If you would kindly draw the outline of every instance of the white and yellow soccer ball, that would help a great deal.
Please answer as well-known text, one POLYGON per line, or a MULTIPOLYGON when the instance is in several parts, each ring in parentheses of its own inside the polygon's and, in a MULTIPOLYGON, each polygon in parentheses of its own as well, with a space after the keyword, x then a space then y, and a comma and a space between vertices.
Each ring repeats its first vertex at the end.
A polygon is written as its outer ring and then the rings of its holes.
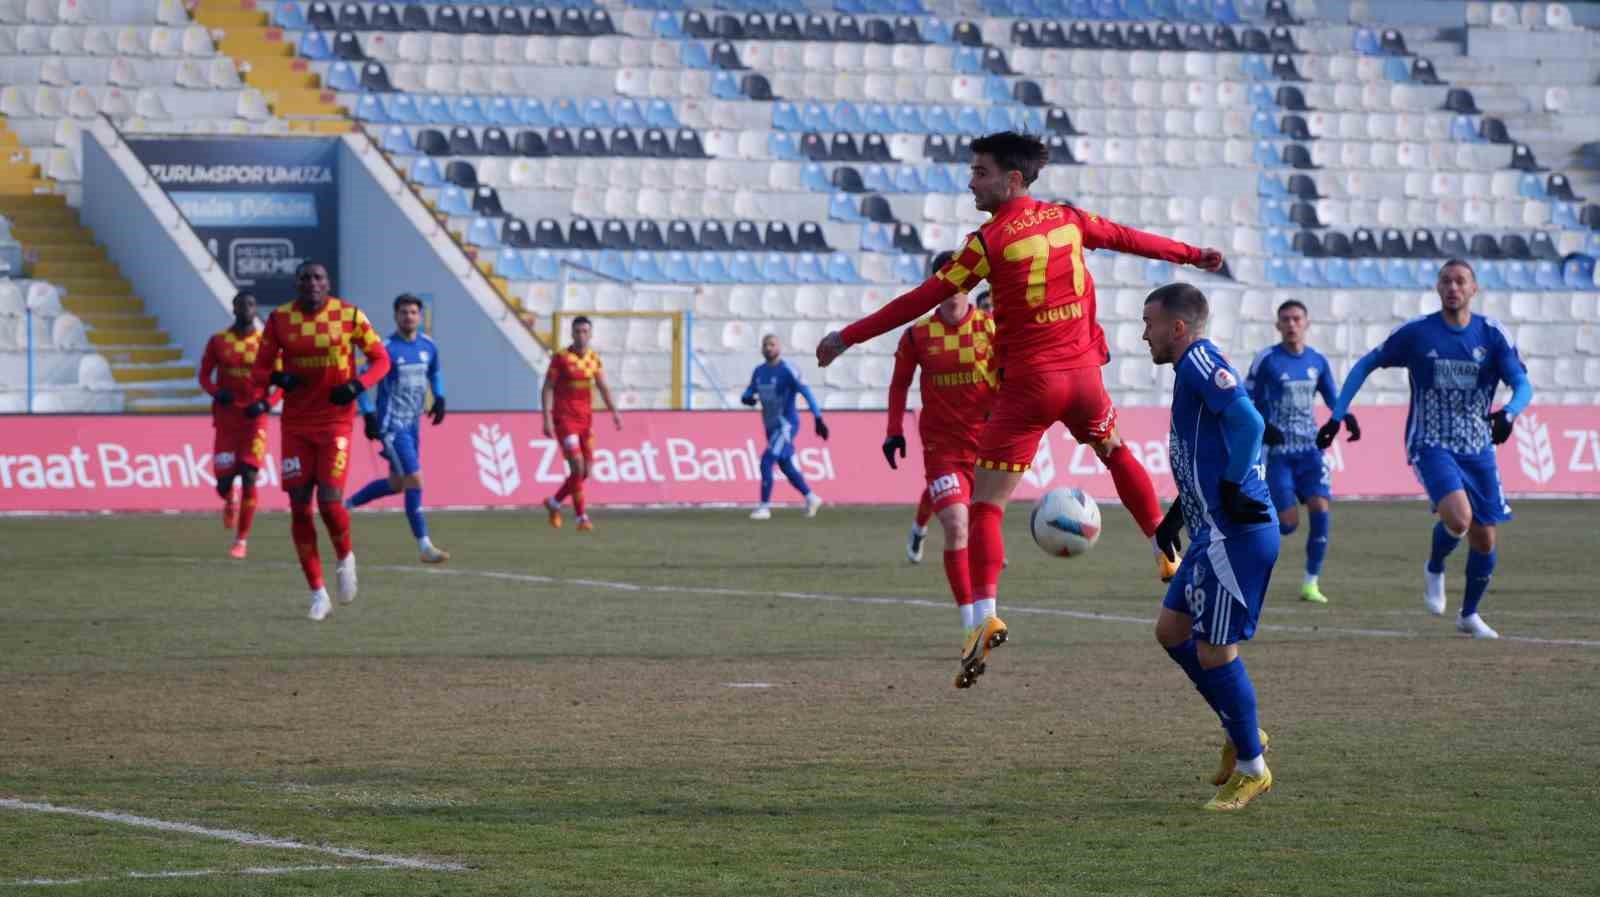
POLYGON ((1074 557, 1087 553, 1096 543, 1100 535, 1102 520, 1099 506, 1090 495, 1077 487, 1065 487, 1052 490, 1040 496, 1035 503, 1030 516, 1030 528, 1036 544, 1047 554, 1059 557, 1074 557))

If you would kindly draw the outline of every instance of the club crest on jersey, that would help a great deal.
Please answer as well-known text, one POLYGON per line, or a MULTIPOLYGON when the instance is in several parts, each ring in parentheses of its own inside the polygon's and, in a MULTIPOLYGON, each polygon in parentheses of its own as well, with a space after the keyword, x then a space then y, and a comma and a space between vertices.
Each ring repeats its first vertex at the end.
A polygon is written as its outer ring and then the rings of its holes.
POLYGON ((1471 353, 1474 360, 1481 363, 1486 359, 1487 351, 1485 347, 1481 346, 1477 346, 1473 348, 1471 353))
POLYGON ((1213 381, 1218 388, 1225 389, 1231 389, 1237 386, 1237 380, 1231 371, 1224 367, 1218 367, 1213 376, 1213 381))

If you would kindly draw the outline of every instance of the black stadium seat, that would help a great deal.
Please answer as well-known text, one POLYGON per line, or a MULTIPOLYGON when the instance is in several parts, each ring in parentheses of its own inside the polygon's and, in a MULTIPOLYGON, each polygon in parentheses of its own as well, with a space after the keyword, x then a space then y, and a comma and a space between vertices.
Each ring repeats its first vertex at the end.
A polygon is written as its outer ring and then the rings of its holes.
POLYGON ((732 249, 731 242, 726 230, 721 223, 713 220, 708 220, 701 223, 699 241, 700 250, 710 252, 726 252, 732 249))
POLYGON ((984 51, 982 64, 985 71, 991 74, 1000 75, 1010 75, 1015 73, 1010 67, 1005 54, 1001 49, 992 47, 984 51))
POLYGON ((683 128, 678 130, 673 146, 673 157, 691 159, 710 158, 704 149, 698 134, 695 130, 688 128, 683 128))
POLYGON ((1411 250, 1407 245, 1403 233, 1396 229, 1390 228, 1383 232, 1380 246, 1380 250, 1383 255, 1389 257, 1407 257, 1411 256, 1411 250))
POLYGON ((1443 257, 1466 258, 1470 253, 1463 234, 1457 229, 1447 229, 1441 234, 1439 243, 1443 257))
POLYGON ((1296 53, 1300 52, 1294 41, 1292 32, 1286 27, 1280 25, 1272 28, 1269 34, 1269 47, 1273 53, 1296 53))
POLYGON ((821 227, 816 222, 806 221, 800 224, 796 241, 797 247, 800 251, 822 253, 831 252, 832 248, 827 243, 821 227))
POLYGON ((832 28, 830 22, 826 17, 818 13, 812 13, 807 16, 804 24, 803 39, 810 41, 833 41, 832 28))
POLYGON ((614 23, 606 10, 602 8, 597 8, 589 11, 587 18, 589 36, 597 36, 612 35, 617 33, 614 23))
POLYGON ((877 194, 870 194, 863 198, 861 205, 862 214, 871 221, 881 223, 890 223, 896 221, 891 205, 885 197, 877 194))
POLYGON ((1413 60, 1411 71, 1411 77, 1414 82, 1429 85, 1439 85, 1444 83, 1438 76, 1433 64, 1430 60, 1419 57, 1413 60))
POLYGON ((671 250, 688 251, 698 251, 701 247, 694 231, 687 221, 680 219, 675 219, 669 223, 666 235, 666 247, 671 250))
POLYGON ((505 213, 495 188, 480 184, 474 192, 472 202, 473 209, 477 214, 488 217, 503 217, 505 213))
POLYGON ((829 181, 837 190, 847 193, 861 193, 865 192, 864 182, 858 170, 852 166, 846 165, 841 165, 834 168, 829 181))
POLYGON ((1320 221, 1314 205, 1306 202, 1295 202, 1290 205, 1289 214, 1290 221, 1301 228, 1320 228, 1324 226, 1320 221))
POLYGON ((470 188, 475 188, 478 184, 475 168, 471 163, 459 160, 448 162, 444 172, 445 181, 456 186, 470 188))
POLYGON ((950 144, 942 134, 930 134, 924 139, 923 154, 924 158, 931 162, 942 164, 947 164, 954 161, 950 144))
POLYGON ((394 90, 382 63, 374 61, 369 61, 363 65, 361 72, 361 85, 363 90, 376 93, 390 92, 394 90))
POLYGON ((1059 23, 1054 21, 1046 21, 1039 30, 1038 35, 1040 46, 1047 48, 1065 48, 1067 44, 1066 34, 1059 23))
POLYGON ((896 18, 893 24, 893 42, 899 44, 922 44, 926 42, 921 35, 916 19, 908 16, 901 16, 896 18))
POLYGON ((317 30, 333 31, 337 29, 337 18, 331 4, 319 1, 310 4, 307 8, 305 15, 307 24, 317 30))
POLYGON ((475 134, 470 128, 463 126, 452 127, 449 137, 449 147, 451 155, 471 156, 479 154, 479 146, 475 134))
POLYGON ((926 251, 920 239, 920 235, 912 224, 901 222, 894 228, 893 243, 896 250, 906 253, 922 253, 926 251))
POLYGON ((865 135, 862 145, 862 158, 866 161, 885 163, 892 163, 897 161, 891 154, 887 142, 883 136, 875 133, 865 135))
POLYGON ((1302 174, 1296 174, 1289 177, 1286 188, 1288 193, 1300 199, 1314 199, 1321 198, 1316 182, 1312 177, 1302 174))
POLYGON ((753 11, 746 14, 743 25, 746 38, 752 40, 769 40, 773 37, 771 29, 764 15, 753 11))
POLYGON ((457 34, 464 33, 465 27, 460 15, 459 9, 450 5, 444 5, 436 8, 434 16, 434 30, 445 33, 457 34))
POLYGON ((528 23, 517 8, 508 6, 500 8, 496 16, 496 26, 499 33, 503 35, 521 36, 528 34, 528 23))
POLYGON ((1290 167, 1302 170, 1314 170, 1320 168, 1312 160, 1308 149, 1303 145, 1296 143, 1286 143, 1281 150, 1281 160, 1290 167))
POLYGON ((601 249, 630 250, 634 248, 633 238, 629 232, 626 223, 617 219, 609 219, 603 223, 601 230, 601 249))
POLYGON ((886 20, 878 18, 870 18, 865 23, 863 30, 865 42, 880 44, 895 44, 895 33, 894 26, 886 20))
POLYGON ((1249 53, 1265 54, 1270 52, 1270 41, 1265 32, 1253 27, 1246 27, 1240 35, 1240 47, 1242 51, 1249 53))
POLYGON ((364 9, 359 3, 346 3, 340 6, 337 27, 342 30, 357 31, 369 30, 371 27, 364 9))
MULTIPOLYGON (((1207 32, 1203 26, 1193 22, 1185 28, 1182 38, 1182 48, 1189 51, 1201 52, 1214 50, 1214 46, 1212 38, 1207 32)), ((1223 26, 1218 26, 1220 31, 1223 26)))
POLYGON ((586 156, 605 156, 610 154, 605 142, 604 137, 598 129, 592 128, 584 128, 579 131, 577 142, 577 150, 579 155, 586 156))
POLYGON ((1472 237, 1468 254, 1475 258, 1491 260, 1496 260, 1502 257, 1502 253, 1499 244, 1493 236, 1488 234, 1477 234, 1472 237))
POLYGON ((1554 244, 1549 234, 1543 231, 1534 231, 1531 236, 1529 242, 1531 255, 1534 260, 1545 261, 1561 261, 1562 255, 1554 244))
POLYGON ((398 11, 391 3, 379 3, 373 9, 369 25, 372 30, 392 32, 404 30, 398 11))
POLYGON ((499 156, 508 156, 515 155, 508 136, 502 128, 496 127, 490 127, 485 130, 480 144, 481 152, 486 155, 499 156))
POLYGON ((600 249, 598 236, 591 222, 583 218, 575 218, 569 227, 568 236, 568 248, 583 250, 600 249))
POLYGON ((1286 111, 1297 112, 1310 111, 1305 99, 1303 91, 1299 88, 1292 85, 1282 85, 1276 90, 1275 98, 1277 105, 1286 111))
POLYGON ((1293 16, 1288 0, 1267 0, 1264 10, 1264 17, 1270 22, 1281 25, 1297 25, 1302 23, 1293 16))
POLYGON ((1136 23, 1127 27, 1125 34, 1125 46, 1130 49, 1141 50, 1155 49, 1155 42, 1148 27, 1142 23, 1136 23))
POLYGON ((518 133, 515 139, 515 147, 516 153, 522 156, 532 158, 549 156, 550 152, 543 135, 536 131, 526 130, 518 133))
POLYGON ((1281 53, 1273 56, 1271 70, 1274 77, 1279 80, 1302 82, 1308 80, 1300 74, 1291 55, 1281 53))
POLYGON ((487 8, 480 6, 474 6, 469 9, 465 21, 466 31, 473 34, 492 35, 498 34, 499 30, 494 16, 487 8))
POLYGON ((1474 97, 1471 91, 1463 88, 1451 88, 1447 91, 1443 109, 1460 114, 1480 114, 1480 110, 1476 105, 1474 97))
POLYGON ((1027 21, 1019 19, 1013 25, 1011 31, 1011 41, 1013 45, 1022 47, 1031 48, 1040 47, 1041 43, 1031 24, 1027 21))
POLYGON ((805 40, 800 21, 791 13, 784 12, 777 15, 773 21, 771 38, 777 40, 796 41, 805 40))
POLYGON ((1074 157, 1068 137, 1062 134, 1052 134, 1045 140, 1051 164, 1060 165, 1073 165, 1080 164, 1074 157))
POLYGON ((724 70, 734 71, 747 69, 741 61, 737 51, 733 44, 725 40, 715 43, 712 48, 711 53, 712 62, 718 67, 724 70))
POLYGON ((1503 235, 1500 240, 1501 249, 1503 257, 1507 259, 1528 261, 1533 259, 1532 251, 1527 239, 1521 235, 1512 233, 1503 235))
POLYGON ((983 41, 981 31, 977 25, 970 21, 964 20, 957 23, 952 30, 952 39, 957 45, 974 47, 983 46, 983 41))
POLYGON ((1377 243, 1371 231, 1361 226, 1354 231, 1351 238, 1352 248, 1352 257, 1359 258, 1365 258, 1378 257, 1380 254, 1377 243))
POLYGON ((1385 29, 1380 35, 1380 47, 1386 53, 1393 55, 1409 55, 1403 36, 1397 29, 1385 29))
POLYGON ((739 251, 759 251, 765 248, 762 240, 761 233, 754 222, 746 220, 735 221, 730 242, 732 250, 739 251))
POLYGON ((1099 47, 1099 41, 1093 28, 1085 22, 1074 22, 1070 27, 1066 36, 1066 47, 1074 49, 1090 49, 1099 47))
POLYGON ((551 129, 548 133, 546 142, 550 156, 567 157, 578 155, 573 136, 566 128, 557 127, 551 129))
POLYGON ((406 30, 421 31, 428 31, 432 29, 431 19, 427 7, 420 4, 413 3, 405 6, 401 12, 401 19, 402 25, 406 30))
POLYGON ((335 58, 347 61, 365 61, 366 56, 356 35, 348 31, 341 31, 335 35, 332 48, 335 58))
POLYGON ((644 134, 640 149, 640 155, 652 158, 671 158, 673 154, 669 138, 663 130, 655 128, 650 128, 644 134))
POLYGON ((973 158, 972 143, 975 138, 971 135, 959 135, 952 149, 953 160, 959 164, 966 164, 971 162, 973 158))
POLYGON ((786 223, 776 221, 766 223, 764 244, 769 251, 790 252, 798 251, 793 235, 786 223))
POLYGON ((1534 172, 1547 170, 1539 165, 1531 149, 1524 144, 1516 143, 1513 147, 1510 165, 1511 169, 1534 172))
POLYGON ((1583 197, 1576 195, 1572 190, 1569 180, 1564 174, 1554 173, 1548 177, 1546 185, 1546 193, 1553 199, 1564 201, 1581 201, 1583 197))
POLYGON ((534 248, 532 239, 524 222, 519 219, 512 217, 505 220, 502 226, 500 237, 502 244, 514 249, 521 249, 534 248))
POLYGON ((770 82, 763 74, 753 72, 742 76, 740 83, 740 91, 746 98, 757 101, 771 101, 775 99, 770 82))
POLYGON ((1324 247, 1314 232, 1301 230, 1295 233, 1292 242, 1292 250, 1303 256, 1311 258, 1316 258, 1324 256, 1324 247))
POLYGON ((1238 36, 1231 27, 1219 24, 1213 28, 1211 39, 1211 49, 1221 52, 1238 52, 1241 48, 1238 36))
POLYGON ((686 37, 697 39, 711 39, 715 37, 714 29, 710 21, 703 12, 696 10, 690 10, 685 15, 681 27, 683 32, 686 37))
POLYGON ((1112 22, 1101 22, 1098 28, 1095 39, 1095 46, 1106 49, 1126 49, 1126 44, 1122 31, 1112 22))
POLYGON ((845 132, 840 132, 833 135, 829 143, 828 158, 834 161, 857 162, 863 160, 860 151, 852 135, 845 132))
POLYGON ((450 154, 449 141, 442 132, 430 128, 418 132, 415 139, 416 148, 421 152, 430 156, 444 156, 450 154))
POLYGON ((832 31, 834 40, 840 42, 862 42, 864 38, 859 21, 853 16, 846 13, 835 18, 832 31))
MULTIPOLYGON (((654 221, 642 220, 635 224, 634 237, 633 241, 635 249, 645 251, 664 251, 668 248, 659 227, 654 221)), ((684 225, 686 230, 688 225, 684 225)))
POLYGON ((567 242, 559 223, 553 219, 546 218, 538 221, 533 234, 533 248, 548 248, 555 249, 566 248, 567 242))
POLYGON ((1310 133, 1306 119, 1298 114, 1285 114, 1280 121, 1280 131, 1291 140, 1300 141, 1307 141, 1315 139, 1310 133))
POLYGON ((1156 50, 1181 51, 1185 49, 1182 36, 1175 25, 1169 22, 1164 22, 1158 25, 1154 36, 1156 50))
POLYGON ((738 16, 730 14, 721 14, 716 17, 713 24, 713 31, 717 38, 728 41, 744 40, 746 36, 743 22, 738 16))
POLYGON ((1015 100, 1028 107, 1044 107, 1049 105, 1043 94, 1042 89, 1036 81, 1025 79, 1019 79, 1013 84, 1012 95, 1015 100))
POLYGON ((1443 255, 1431 231, 1425 228, 1416 228, 1413 233, 1411 241, 1411 254, 1413 258, 1441 258, 1443 255))
POLYGON ((1344 233, 1337 231, 1328 231, 1322 235, 1322 246, 1326 256, 1342 258, 1349 258, 1353 256, 1353 248, 1349 237, 1344 233))
POLYGON ((610 154, 619 157, 635 157, 640 155, 641 151, 637 138, 632 129, 620 127, 612 130, 610 145, 610 154))

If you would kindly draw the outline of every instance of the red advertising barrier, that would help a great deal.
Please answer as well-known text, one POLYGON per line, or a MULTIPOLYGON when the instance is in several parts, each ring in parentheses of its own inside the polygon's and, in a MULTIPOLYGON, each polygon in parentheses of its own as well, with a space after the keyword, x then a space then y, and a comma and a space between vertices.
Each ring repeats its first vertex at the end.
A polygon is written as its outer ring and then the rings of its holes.
MULTIPOLYGON (((185 510, 212 510, 217 504, 210 467, 210 417, 72 416, 12 416, 0 420, 0 513, 185 510)), ((596 465, 587 492, 598 504, 678 504, 753 503, 757 497, 760 455, 764 446, 759 417, 753 412, 633 412, 624 415, 625 429, 617 432, 598 414, 596 465)), ((564 464, 555 442, 542 436, 540 416, 532 413, 452 413, 441 427, 424 426, 423 453, 429 506, 532 506, 554 491, 564 476, 564 464)), ((1498 450, 1501 471, 1507 493, 1600 495, 1600 408, 1589 406, 1531 407, 1517 422, 1515 437, 1498 450)), ((915 426, 907 426, 911 453, 897 472, 887 468, 878 449, 885 432, 882 412, 833 412, 829 416, 833 439, 825 443, 806 432, 798 441, 797 464, 819 493, 833 503, 910 503, 923 486, 915 426)), ((1412 496, 1421 494, 1401 449, 1405 407, 1360 408, 1365 438, 1354 446, 1341 439, 1332 451, 1335 495, 1412 496)), ((1111 479, 1092 452, 1056 426, 1046 437, 1018 497, 1028 499, 1051 487, 1073 482, 1101 500, 1115 497, 1111 479)), ((1165 408, 1129 408, 1121 413, 1121 433, 1152 474, 1163 497, 1174 492, 1166 452, 1168 417, 1165 408)), ((351 466, 350 489, 386 472, 374 446, 361 438, 358 425, 351 466)), ((263 507, 286 508, 276 469, 279 433, 272 423, 263 507)), ((793 501, 794 494, 780 478, 775 499, 793 501)))

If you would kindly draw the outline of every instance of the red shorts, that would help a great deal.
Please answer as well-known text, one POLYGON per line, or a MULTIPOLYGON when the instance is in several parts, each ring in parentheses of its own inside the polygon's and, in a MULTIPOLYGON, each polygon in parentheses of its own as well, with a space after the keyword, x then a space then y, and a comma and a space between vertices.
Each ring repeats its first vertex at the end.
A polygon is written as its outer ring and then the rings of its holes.
POLYGON ((347 422, 340 424, 330 424, 312 432, 284 429, 282 436, 282 483, 284 488, 291 491, 310 483, 343 490, 348 476, 351 424, 347 422))
POLYGON ((950 506, 967 504, 971 502, 974 476, 974 466, 970 458, 962 460, 938 460, 925 458, 925 475, 927 483, 927 495, 935 515, 950 506))
POLYGON ((253 419, 246 418, 240 413, 223 413, 214 418, 215 434, 213 452, 213 472, 218 477, 236 474, 243 465, 259 470, 264 465, 267 448, 266 415, 253 419))
POLYGON ((1107 438, 1116 430, 1116 411, 1103 385, 1100 368, 1093 367, 1028 375, 1004 379, 981 437, 977 467, 1018 473, 1028 469, 1048 428, 1058 421, 1064 424, 1078 442, 1091 445, 1107 438))
POLYGON ((589 422, 562 421, 558 419, 554 423, 557 440, 565 457, 571 459, 580 455, 587 461, 592 461, 594 454, 594 437, 589 422))

